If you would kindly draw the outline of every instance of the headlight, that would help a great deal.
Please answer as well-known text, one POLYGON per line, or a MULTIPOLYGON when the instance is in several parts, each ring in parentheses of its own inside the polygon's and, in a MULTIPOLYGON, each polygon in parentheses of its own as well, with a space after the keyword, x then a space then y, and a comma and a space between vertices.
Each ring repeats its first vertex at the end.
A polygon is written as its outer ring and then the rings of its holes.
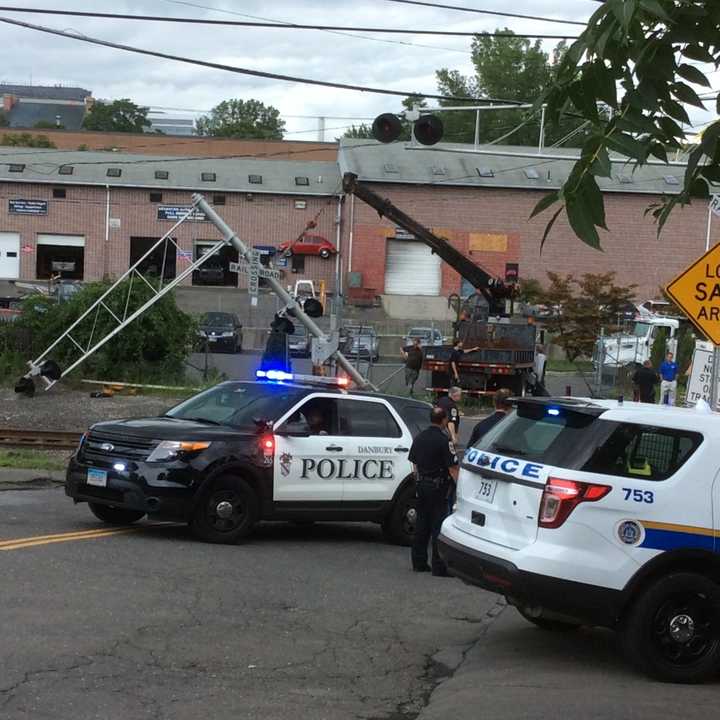
POLYGON ((161 441, 148 457, 146 462, 160 462, 173 460, 185 454, 198 453, 206 449, 210 446, 211 442, 181 441, 161 441))

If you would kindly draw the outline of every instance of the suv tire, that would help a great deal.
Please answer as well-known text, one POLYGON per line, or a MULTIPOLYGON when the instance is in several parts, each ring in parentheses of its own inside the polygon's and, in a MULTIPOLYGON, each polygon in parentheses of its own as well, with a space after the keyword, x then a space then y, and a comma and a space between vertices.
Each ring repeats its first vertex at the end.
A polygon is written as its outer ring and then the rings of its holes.
POLYGON ((225 475, 217 478, 203 491, 195 508, 190 524, 191 530, 196 537, 207 542, 233 544, 251 532, 259 517, 259 500, 254 490, 245 480, 231 475, 225 475))
POLYGON ((678 572, 661 578, 644 591, 630 609, 621 629, 624 650, 631 662, 641 671, 660 681, 682 683, 700 683, 716 675, 720 670, 720 585, 704 575, 690 572, 678 572))
POLYGON ((410 483, 399 492, 392 505, 390 510, 382 521, 381 526, 383 534, 388 541, 394 544, 405 546, 411 546, 414 535, 416 520, 416 499, 414 483, 410 483))
POLYGON ((99 504, 91 502, 87 504, 92 513, 99 519, 108 524, 115 525, 128 525, 138 521, 143 518, 146 514, 145 512, 99 504))

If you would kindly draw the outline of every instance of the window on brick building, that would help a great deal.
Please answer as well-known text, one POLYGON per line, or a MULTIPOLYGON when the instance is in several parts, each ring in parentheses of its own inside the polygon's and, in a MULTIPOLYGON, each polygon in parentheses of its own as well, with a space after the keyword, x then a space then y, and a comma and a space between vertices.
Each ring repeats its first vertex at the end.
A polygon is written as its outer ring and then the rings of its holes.
POLYGON ((160 170, 156 170, 154 174, 155 179, 165 180, 169 179, 169 172, 167 171, 160 170))
POLYGON ((56 199, 65 199, 66 197, 66 189, 64 188, 53 188, 53 198, 56 199))
POLYGON ((217 206, 223 206, 226 204, 226 200, 225 195, 218 194, 214 194, 216 195, 213 195, 213 204, 217 206))
POLYGON ((106 176, 111 177, 121 177, 122 172, 121 168, 108 168, 106 174, 106 176))
POLYGON ((10 164, 9 165, 9 172, 14 173, 20 173, 24 172, 25 166, 25 164, 22 164, 12 163, 10 164))
POLYGON ((304 176, 299 176, 295 177, 295 184, 298 186, 308 186, 309 184, 309 178, 304 176))
POLYGON ((216 180, 216 173, 212 172, 202 172, 201 175, 201 181, 206 182, 215 182, 216 180))
POLYGON ((74 172, 74 167, 70 165, 61 165, 58 171, 59 176, 60 175, 72 175, 74 172))
POLYGON ((251 174, 249 175, 248 176, 248 182, 251 184, 262 184, 263 180, 263 179, 262 175, 256 174, 251 174))
POLYGON ((162 203, 163 199, 163 194, 160 192, 150 192, 149 195, 149 199, 151 203, 162 203))

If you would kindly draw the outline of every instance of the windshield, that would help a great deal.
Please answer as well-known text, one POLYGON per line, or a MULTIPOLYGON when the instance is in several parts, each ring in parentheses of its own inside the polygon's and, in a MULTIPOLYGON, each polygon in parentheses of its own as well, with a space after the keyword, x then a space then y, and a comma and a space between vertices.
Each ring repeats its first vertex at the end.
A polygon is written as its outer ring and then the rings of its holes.
POLYGON ((638 322, 635 325, 633 332, 634 336, 639 337, 645 337, 650 329, 650 325, 647 323, 638 322))
POLYGON ((409 331, 408 336, 411 337, 429 338, 431 335, 431 330, 427 329, 414 328, 409 331))
POLYGON ((206 325, 219 326, 233 326, 232 316, 226 313, 214 312, 209 312, 204 315, 200 324, 206 325))
POLYGON ((198 419, 235 427, 251 428, 255 426, 255 420, 275 420, 301 398, 303 391, 296 388, 279 384, 247 383, 223 383, 201 393, 185 401, 166 413, 166 416, 181 419, 198 419))

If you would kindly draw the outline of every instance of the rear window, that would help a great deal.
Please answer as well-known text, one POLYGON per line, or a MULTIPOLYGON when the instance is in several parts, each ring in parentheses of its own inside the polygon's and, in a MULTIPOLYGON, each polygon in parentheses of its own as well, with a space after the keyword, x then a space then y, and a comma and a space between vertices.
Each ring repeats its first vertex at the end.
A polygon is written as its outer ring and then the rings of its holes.
POLYGON ((478 449, 497 454, 526 459, 567 469, 575 469, 595 473, 653 481, 662 481, 673 475, 691 456, 702 442, 702 434, 693 431, 656 427, 634 423, 608 422, 595 414, 540 405, 528 408, 521 406, 489 431, 476 445, 478 449))

